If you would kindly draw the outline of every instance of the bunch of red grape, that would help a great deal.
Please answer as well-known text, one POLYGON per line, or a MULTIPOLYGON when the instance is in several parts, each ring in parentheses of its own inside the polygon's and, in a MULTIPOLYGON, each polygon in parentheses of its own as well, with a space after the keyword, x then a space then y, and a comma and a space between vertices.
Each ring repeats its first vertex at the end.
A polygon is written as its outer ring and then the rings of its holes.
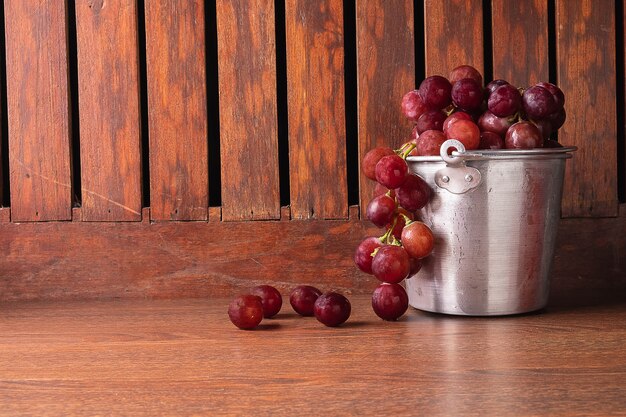
POLYGON ((528 149, 544 147, 560 147, 551 137, 565 122, 566 114, 564 107, 565 99, 563 92, 555 85, 545 81, 524 89, 518 88, 501 79, 493 80, 483 88, 483 78, 479 71, 468 65, 462 65, 452 70, 448 78, 436 75, 424 79, 417 90, 412 90, 404 95, 401 105, 403 113, 414 125, 409 141, 417 145, 411 155, 426 156, 438 156, 441 144, 448 139, 456 139, 463 143, 466 150, 483 149, 528 149))

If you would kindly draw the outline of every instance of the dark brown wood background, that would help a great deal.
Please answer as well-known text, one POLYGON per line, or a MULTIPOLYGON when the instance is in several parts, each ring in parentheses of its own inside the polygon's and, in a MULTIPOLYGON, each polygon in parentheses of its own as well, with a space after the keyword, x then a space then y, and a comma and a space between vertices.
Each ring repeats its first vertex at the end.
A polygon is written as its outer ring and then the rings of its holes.
POLYGON ((225 296, 255 283, 272 282, 284 287, 303 282, 361 292, 371 289, 376 283, 351 266, 352 251, 363 235, 376 232, 361 218, 374 186, 359 173, 359 159, 372 147, 383 144, 400 145, 410 134, 411 126, 400 114, 399 99, 428 75, 446 74, 455 66, 469 63, 484 72, 485 81, 502 77, 521 87, 543 80, 555 82, 565 91, 568 120, 557 136, 561 143, 580 147, 567 167, 554 283, 561 289, 626 286, 623 259, 626 255, 624 109, 624 0, 355 0, 226 0, 208 1, 138 0, 4 0, 1 57, 1 115, 0 300, 55 298, 225 296))

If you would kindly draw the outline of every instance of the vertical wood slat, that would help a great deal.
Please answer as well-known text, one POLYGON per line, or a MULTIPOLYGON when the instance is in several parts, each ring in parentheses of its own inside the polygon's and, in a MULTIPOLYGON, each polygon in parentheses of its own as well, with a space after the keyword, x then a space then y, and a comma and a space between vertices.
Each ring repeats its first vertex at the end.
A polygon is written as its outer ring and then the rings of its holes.
POLYGON ((505 79, 515 86, 524 87, 529 86, 541 81, 548 81, 549 77, 548 46, 548 0, 530 0, 526 1, 508 0, 492 0, 492 34, 493 56, 493 79, 505 79))
MULTIPOLYGON (((373 1, 357 2, 356 14, 357 22, 358 113, 359 151, 359 162, 370 149, 379 146, 389 146, 398 147, 409 138, 413 126, 401 113, 400 103, 404 94, 415 87, 415 64, 414 43, 422 40, 414 40, 414 13, 412 0, 377 0, 373 1)), ((375 183, 359 172, 359 182, 361 213, 365 214, 365 209, 373 194, 375 183)))
POLYGON ((208 207, 208 174, 206 88, 205 63, 204 10, 202 1, 155 0, 145 2, 147 74, 150 152, 150 184, 151 218, 159 220, 206 220, 208 207))
POLYGON ((607 0, 592 1, 582 0, 557 0, 556 9, 558 82, 566 97, 567 121, 559 132, 559 140, 562 144, 579 146, 578 150, 566 166, 566 170, 562 211, 565 217, 593 217, 616 216, 618 212, 616 162, 617 157, 615 34, 615 6, 613 1, 607 0))
POLYGON ((291 212, 293 219, 317 218, 322 219, 347 218, 348 212, 346 161, 343 12, 341 0, 287 0, 285 12, 286 19, 288 114, 291 212))
POLYGON ((36 2, 20 0, 5 0, 7 91, 11 200, 12 221, 71 220, 71 186, 68 69, 66 27, 66 1, 49 0, 36 2))
POLYGON ((425 0, 424 17, 426 76, 435 75, 442 75, 447 77, 449 73, 454 67, 464 64, 472 65, 482 73, 484 69, 483 38, 483 13, 481 0, 425 0))
POLYGON ((123 0, 76 0, 80 134, 82 198, 82 213, 84 221, 139 221, 141 217, 141 157, 139 99, 137 18, 136 2, 123 0))
POLYGON ((220 109, 220 139, 222 202, 222 220, 280 219, 280 213, 276 77, 275 11, 273 0, 217 0, 218 56, 220 109))

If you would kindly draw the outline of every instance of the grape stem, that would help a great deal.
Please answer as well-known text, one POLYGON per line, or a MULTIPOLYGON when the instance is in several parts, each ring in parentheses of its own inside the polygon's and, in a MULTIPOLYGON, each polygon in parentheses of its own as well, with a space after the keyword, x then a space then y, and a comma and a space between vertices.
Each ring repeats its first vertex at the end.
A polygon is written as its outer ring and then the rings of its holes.
MULTIPOLYGON (((406 144, 406 148, 402 153, 400 156, 404 159, 406 160, 406 159, 409 155, 417 146, 416 144, 411 142, 406 144)), ((405 147, 404 145, 403 148, 405 147)))

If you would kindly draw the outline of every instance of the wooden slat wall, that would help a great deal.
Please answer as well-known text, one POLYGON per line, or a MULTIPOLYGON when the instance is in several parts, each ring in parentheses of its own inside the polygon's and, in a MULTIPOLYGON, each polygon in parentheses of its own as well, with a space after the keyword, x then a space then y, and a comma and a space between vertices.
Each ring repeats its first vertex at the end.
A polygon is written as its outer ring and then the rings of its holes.
MULTIPOLYGON (((422 33, 414 38, 414 13, 412 0, 372 0, 357 2, 356 15, 357 27, 358 106, 359 162, 370 149, 379 146, 388 146, 399 147, 410 135, 412 126, 401 113, 400 108, 401 97, 407 92, 415 88, 415 64, 414 41, 421 42, 422 33)), ((359 172, 360 207, 363 214, 373 194, 375 183, 359 172)))
POLYGON ((78 58, 78 72, 82 198, 82 218, 86 221, 137 221, 141 219, 141 165, 138 54, 137 10, 135 1, 119 0, 76 0, 76 19, 78 58))
POLYGON ((71 220, 71 195, 69 105, 66 11, 65 1, 52 0, 40 1, 8 0, 4 2, 5 14, 9 147, 12 220, 17 222, 26 221, 71 220))
POLYGON ((348 218, 346 166, 344 59, 343 13, 341 0, 322 0, 313 2, 306 0, 286 0, 285 10, 287 54, 287 84, 288 94, 291 214, 294 219, 318 218, 323 219, 348 218))
POLYGON ((150 186, 151 218, 158 220, 207 220, 208 198, 207 105, 205 66, 204 9, 202 1, 152 0, 145 3, 147 73, 150 151, 150 186))
POLYGON ((275 9, 272 0, 217 0, 218 57, 220 108, 220 127, 222 220, 280 219, 280 192, 279 188, 276 72, 275 9))
POLYGON ((557 0, 556 7, 558 82, 566 96, 566 107, 568 118, 559 135, 560 142, 580 147, 571 163, 567 164, 563 204, 563 215, 568 216, 583 216, 600 217, 617 215, 617 125, 616 121, 615 2, 610 0, 587 1, 583 0, 557 0))

